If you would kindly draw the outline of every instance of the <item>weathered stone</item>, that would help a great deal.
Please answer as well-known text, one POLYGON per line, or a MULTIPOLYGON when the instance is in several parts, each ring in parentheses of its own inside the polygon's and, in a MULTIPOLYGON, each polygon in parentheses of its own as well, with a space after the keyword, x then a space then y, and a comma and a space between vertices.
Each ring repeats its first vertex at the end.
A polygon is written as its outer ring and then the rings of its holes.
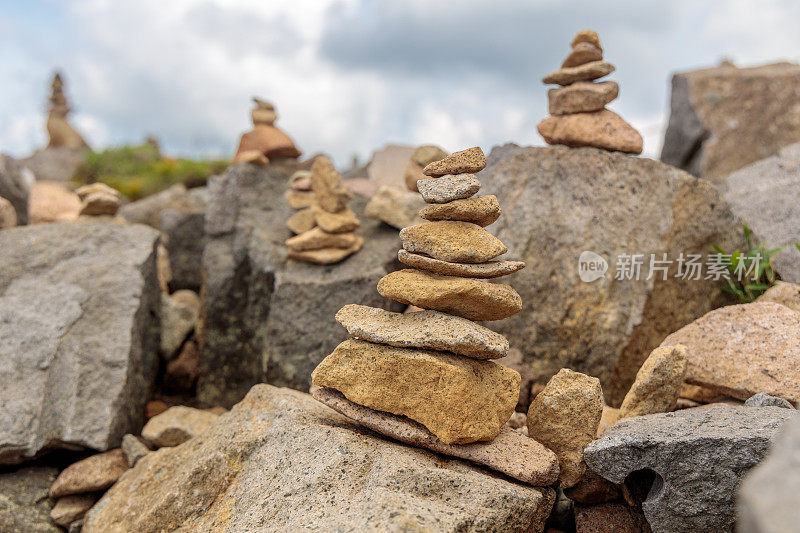
POLYGON ((406 168, 404 177, 407 188, 412 191, 418 191, 416 182, 421 179, 427 179, 422 169, 429 164, 442 159, 449 155, 444 150, 434 145, 424 145, 415 149, 406 168))
POLYGON ((773 302, 781 304, 800 313, 800 286, 792 283, 780 282, 770 288, 758 298, 758 302, 773 302))
POLYGON ((608 405, 603 405, 603 410, 597 432, 597 437, 598 439, 605 431, 608 427, 613 426, 620 418, 620 409, 607 406, 608 405))
POLYGON ((122 450, 129 468, 133 468, 137 462, 151 451, 145 443, 140 438, 130 434, 126 434, 122 440, 121 448, 122 450))
POLYGON ((332 213, 325 210, 315 202, 311 206, 315 219, 316 224, 323 230, 330 233, 339 233, 355 231, 361 224, 356 214, 348 207, 336 213, 332 213))
POLYGON ((517 372, 490 361, 481 361, 445 353, 425 350, 391 347, 353 339, 341 343, 312 373, 314 385, 333 388, 341 392, 351 401, 370 408, 405 416, 422 424, 445 444, 464 444, 494 439, 511 415, 518 400, 520 377, 517 372))
POLYGON ((592 30, 583 30, 578 32, 571 43, 571 46, 574 47, 580 43, 588 43, 594 45, 602 50, 598 34, 592 30))
POLYGON ((666 412, 674 409, 682 386, 688 363, 688 356, 686 347, 682 345, 671 346, 667 345, 655 349, 645 361, 637 373, 635 381, 626 395, 620 407, 619 418, 666 412))
POLYGON ((378 292, 384 297, 403 303, 444 312, 477 321, 501 320, 519 312, 522 306, 521 298, 511 286, 480 281, 473 279, 444 276, 413 269, 403 269, 384 276, 378 284, 378 292))
POLYGON ((587 444, 595 439, 599 422, 602 414, 603 402, 602 392, 599 380, 568 369, 562 369, 548 383, 542 392, 534 398, 528 411, 528 433, 530 437, 540 442, 558 456, 560 468, 559 480, 561 488, 568 488, 577 484, 584 472, 583 449, 587 444))
POLYGON ((312 209, 308 207, 297 212, 288 219, 287 219, 286 224, 287 228, 295 234, 300 234, 310 230, 316 226, 316 218, 312 209))
POLYGON ((589 505, 620 500, 622 497, 622 486, 611 483, 588 468, 585 468, 584 472, 579 481, 574 486, 564 489, 564 494, 573 501, 579 503, 589 505))
POLYGON ((642 505, 645 516, 654 531, 673 532, 698 531, 732 531, 734 519, 734 493, 741 479, 749 469, 759 463, 766 453, 770 441, 784 422, 797 415, 795 411, 773 407, 758 408, 713 405, 667 413, 625 418, 606 431, 602 438, 589 444, 584 451, 584 457, 590 468, 614 483, 623 483, 632 472, 648 470, 656 476, 642 505))
MULTIPOLYGON (((365 239, 362 250, 340 263, 327 267, 287 260, 285 241, 291 234, 284 224, 293 211, 281 196, 288 178, 301 163, 280 165, 272 164, 264 169, 233 166, 224 177, 210 179, 207 218, 209 239, 203 257, 203 268, 206 278, 202 330, 198 332, 201 344, 200 369, 197 391, 200 406, 231 405, 240 400, 255 383, 266 382, 308 390, 312 369, 348 335, 331 317, 345 304, 354 303, 400 311, 402 306, 384 299, 374 290, 378 280, 397 265, 397 250, 400 246, 397 231, 366 217, 356 234, 365 239)), ((366 199, 357 196, 351 206, 361 217, 366 199)))
POLYGON ((797 370, 800 357, 800 344, 796 341, 800 335, 800 314, 782 305, 770 302, 754 303, 723 307, 711 312, 667 337, 661 345, 684 344, 690 355, 685 381, 691 384, 700 385, 744 401, 758 392, 765 392, 795 402, 800 402, 800 375, 797 370))
POLYGON ((749 68, 738 68, 728 63, 715 67, 674 74, 672 78, 671 111, 661 153, 662 161, 719 184, 733 171, 777 153, 781 148, 800 141, 800 94, 796 89, 800 80, 800 65, 784 62, 749 68))
POLYGON ((777 397, 761 392, 752 396, 745 401, 744 405, 750 407, 766 407, 770 406, 794 409, 794 406, 788 401, 782 398, 777 397))
POLYGON ((596 61, 601 61, 603 58, 603 54, 602 49, 589 42, 580 42, 573 45, 571 51, 567 57, 563 62, 561 67, 564 68, 576 67, 588 63, 596 61))
POLYGON ((680 253, 708 255, 709 243, 716 243, 726 249, 742 249, 745 245, 740 224, 712 185, 659 162, 590 148, 572 149, 563 147, 527 148, 508 145, 493 149, 488 166, 479 176, 488 192, 496 195, 505 214, 489 229, 509 247, 509 256, 526 262, 526 268, 512 275, 510 283, 520 291, 524 307, 520 314, 495 326, 524 354, 525 362, 536 375, 536 383, 542 384, 561 368, 570 368, 600 378, 609 405, 618 406, 629 389, 641 364, 666 336, 717 306, 729 302, 714 280, 683 279, 676 275, 680 253), (577 266, 583 251, 597 252, 609 265, 604 277, 590 283, 581 281, 577 266), (622 254, 643 253, 640 280, 613 280, 622 254), (672 263, 665 280, 659 272, 646 281, 648 264, 651 253, 657 260, 666 256, 672 263))
POLYGON ((144 458, 104 496, 85 518, 84 533, 108 532, 113 530, 150 532, 180 529, 206 531, 220 528, 234 531, 307 529, 310 524, 324 531, 389 530, 447 530, 470 529, 481 531, 542 530, 555 496, 550 488, 538 489, 489 474, 482 468, 378 437, 303 393, 257 384, 240 404, 202 435, 179 447, 163 449, 144 458))
POLYGON ((160 349, 162 354, 168 359, 172 359, 180 348, 187 336, 194 330, 199 318, 200 306, 200 299, 194 292, 187 290, 181 290, 171 295, 161 294, 161 334, 160 349))
POLYGON ((299 251, 289 250, 288 258, 293 260, 322 265, 328 265, 338 263, 360 250, 364 242, 363 238, 355 235, 353 244, 346 248, 331 247, 299 251))
POLYGON ((24 166, 32 171, 37 181, 65 183, 70 181, 78 168, 85 162, 89 150, 85 148, 48 147, 37 151, 31 156, 20 161, 24 166))
POLYGON ((0 196, 0 229, 5 229, 13 227, 17 225, 17 215, 13 205, 6 199, 0 196))
POLYGON ((120 195, 119 191, 101 182, 97 182, 85 185, 84 185, 76 189, 75 192, 82 201, 85 200, 94 194, 102 194, 119 199, 120 195))
POLYGON ((448 262, 422 255, 411 253, 404 250, 398 250, 398 259, 403 263, 413 268, 427 270, 438 274, 445 275, 487 279, 499 277, 511 274, 523 268, 526 263, 518 261, 491 261, 477 264, 448 262))
POLYGON ((180 393, 186 393, 190 392, 199 375, 199 351, 197 344, 194 340, 188 340, 183 345, 177 357, 167 363, 164 376, 163 385, 164 389, 169 392, 180 393))
POLYGON ((298 252, 309 250, 318 250, 324 248, 342 248, 346 249, 354 246, 360 238, 351 232, 345 233, 329 233, 323 230, 319 226, 287 240, 286 245, 290 250, 298 252))
POLYGON ((313 191, 299 191, 290 189, 284 193, 284 197, 290 206, 294 209, 302 209, 310 207, 313 203, 315 195, 313 191))
POLYGON ((548 94, 549 114, 556 115, 597 111, 601 110, 609 103, 617 98, 619 89, 617 83, 612 81, 606 81, 597 83, 589 82, 577 82, 564 87, 549 89, 548 94))
POLYGON ((208 411, 184 406, 174 406, 155 416, 147 422, 142 430, 142 437, 157 447, 168 447, 177 446, 198 435, 202 434, 219 416, 208 411))
POLYGON ((60 497, 51 511, 50 516, 56 524, 65 528, 69 527, 71 523, 82 518, 85 514, 94 504, 97 500, 98 496, 94 494, 78 494, 60 497))
POLYGON ((582 81, 592 80, 606 76, 616 69, 613 65, 605 61, 594 61, 578 66, 566 68, 562 68, 549 74, 542 79, 543 84, 550 84, 567 85, 575 82, 582 81))
POLYGON ((51 487, 49 492, 50 498, 58 498, 74 494, 81 494, 106 489, 119 479, 128 469, 128 463, 122 450, 118 448, 106 452, 94 455, 72 464, 61 472, 51 487))
POLYGON ((15 216, 16 224, 23 225, 28 224, 29 210, 29 195, 31 182, 33 181, 30 176, 26 176, 26 170, 17 160, 0 153, 0 196, 9 202, 15 211, 15 216))
POLYGON ((398 188, 403 188, 405 183, 404 172, 406 166, 414 152, 414 148, 410 146, 388 144, 384 147, 378 150, 374 151, 369 162, 366 167, 365 172, 369 184, 373 186, 376 191, 381 185, 387 185, 398 188))
POLYGON ((486 158, 480 147, 473 147, 471 148, 453 153, 437 161, 432 162, 424 167, 423 172, 426 176, 435 176, 454 175, 466 173, 475 173, 486 167, 486 158))
POLYGON ((723 196, 735 214, 741 218, 768 249, 784 247, 782 251, 771 257, 771 264, 784 282, 800 283, 800 251, 794 243, 800 242, 800 211, 797 207, 797 200, 800 196, 800 143, 784 147, 777 154, 732 172, 721 186, 723 196))
POLYGON ((426 222, 400 230, 400 236, 405 251, 416 253, 421 253, 442 261, 452 262, 483 263, 507 252, 506 246, 499 240, 480 226, 469 222, 453 221, 426 222))
POLYGON ((610 110, 604 109, 596 112, 549 116, 536 126, 539 132, 548 144, 561 144, 574 147, 589 146, 615 151, 637 154, 641 153, 643 148, 643 140, 639 132, 618 115, 610 110))
POLYGON ((353 304, 348 304, 336 313, 336 320, 345 327, 350 335, 363 340, 399 347, 428 349, 446 351, 477 359, 496 359, 506 356, 508 349, 508 342, 503 336, 469 320, 435 311, 427 310, 408 314, 392 312, 377 308, 353 304))
POLYGON ((491 195, 456 200, 443 204, 434 204, 426 205, 420 209, 419 216, 424 219, 432 221, 447 220, 470 222, 486 227, 496 221, 502 212, 496 197, 491 195))
POLYGON ((0 473, 0 531, 6 532, 43 533, 60 533, 60 529, 54 525, 50 518, 49 513, 54 504, 53 500, 49 498, 48 492, 58 472, 55 468, 43 466, 30 466, 12 471, 0 473))
POLYGON ((319 156, 314 159, 311 178, 312 184, 312 188, 316 197, 316 201, 323 210, 332 213, 336 213, 346 208, 348 203, 353 197, 352 193, 344 186, 341 176, 334 166, 331 160, 325 156, 319 156))
POLYGON ((50 222, 73 221, 77 219, 81 208, 81 202, 75 193, 58 183, 37 182, 30 188, 29 204, 30 224, 50 222))
POLYGON ((365 211, 366 216, 382 221, 396 228, 401 229, 422 222, 418 215, 419 210, 426 205, 422 197, 418 194, 389 186, 381 186, 366 206, 365 211))
POLYGON ((473 462, 503 473, 518 480, 537 486, 545 486, 553 484, 558 478, 558 461, 555 454, 534 440, 507 427, 502 428, 498 436, 489 442, 460 445, 456 444, 445 444, 423 426, 405 417, 373 410, 350 401, 339 392, 328 388, 312 387, 311 394, 314 398, 351 419, 372 430, 404 443, 473 462))
POLYGON ((123 434, 139 429, 141 412, 154 380, 157 361, 158 333, 157 312, 159 296, 155 257, 159 234, 149 227, 87 222, 83 224, 67 223, 17 227, 0 232, 0 331, 0 384, 0 464, 16 463, 35 456, 47 449, 84 447, 102 451, 118 445, 123 434))
POLYGON ((771 446, 768 454, 760 463, 748 472, 738 489, 736 509, 737 531, 751 533, 781 533, 797 529, 797 510, 800 506, 800 419, 796 416, 784 424, 771 446))
POLYGON ((479 190, 481 185, 474 174, 461 174, 451 175, 449 174, 434 178, 421 180, 417 182, 418 188, 424 200, 429 203, 436 203, 440 204, 471 197, 479 190))
POLYGON ((620 533, 649 533, 651 529, 642 512, 634 507, 621 503, 603 503, 596 505, 575 505, 575 517, 576 533, 605 533, 609 532, 620 533))
POLYGON ((237 153, 235 157, 235 163, 252 164, 259 166, 265 166, 269 163, 269 159, 259 150, 252 149, 250 150, 245 150, 237 153))
POLYGON ((245 133, 241 136, 239 146, 234 157, 234 163, 238 163, 241 155, 249 152, 256 151, 261 153, 270 161, 281 158, 288 158, 295 159, 303 153, 297 149, 289 136, 275 126, 263 123, 254 124, 254 126, 252 130, 245 133))

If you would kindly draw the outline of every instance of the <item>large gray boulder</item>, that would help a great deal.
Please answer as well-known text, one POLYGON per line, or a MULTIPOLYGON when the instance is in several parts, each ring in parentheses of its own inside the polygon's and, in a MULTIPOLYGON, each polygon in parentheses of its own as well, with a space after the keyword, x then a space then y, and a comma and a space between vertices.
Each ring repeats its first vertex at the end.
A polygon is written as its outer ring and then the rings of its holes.
POLYGON ((54 504, 53 500, 48 496, 49 490, 59 472, 56 468, 48 466, 29 466, 6 472, 0 474, 0 531, 10 533, 14 532, 35 533, 59 533, 63 531, 53 523, 50 517, 50 512, 54 504))
POLYGON ((123 435, 141 428, 143 408, 151 388, 157 360, 159 287, 156 272, 156 248, 159 238, 157 231, 142 225, 126 226, 102 222, 48 224, 15 228, 0 232, 0 415, 0 464, 17 463, 54 448, 106 450, 118 446, 123 435))
POLYGON ((532 366, 534 381, 543 384, 563 366, 600 378, 608 403, 619 405, 643 362, 667 335, 728 300, 718 288, 719 281, 676 277, 680 255, 701 254, 704 262, 713 242, 728 248, 743 246, 741 225, 711 184, 657 161, 591 148, 536 148, 505 145, 490 152, 487 168, 480 172, 481 194, 496 194, 504 213, 489 229, 509 247, 509 258, 526 260, 526 268, 505 279, 522 295, 523 309, 518 315, 491 325, 523 352, 523 362, 532 366), (609 268, 596 281, 581 281, 578 267, 584 251, 598 254, 609 268), (615 280, 620 254, 643 254, 640 279, 615 280), (647 280, 650 258, 672 260, 666 278, 659 271, 647 280))
POLYGON ((687 531, 717 533, 732 530, 735 518, 735 491, 743 476, 765 456, 771 440, 785 422, 798 416, 797 411, 776 407, 747 407, 716 404, 673 412, 624 419, 605 431, 602 438, 589 444, 583 453, 588 467, 608 480, 617 484, 645 478, 643 471, 655 476, 642 506, 645 516, 653 531, 682 533, 687 531))
POLYGON ((301 163, 260 167, 244 164, 231 167, 226 174, 209 182, 209 201, 206 217, 207 244, 203 255, 204 295, 202 316, 200 370, 198 397, 202 404, 230 406, 240 400, 255 383, 264 382, 308 391, 311 373, 319 362, 347 337, 346 332, 333 318, 342 306, 351 303, 400 310, 400 305, 380 297, 375 288, 381 277, 396 267, 400 241, 396 231, 363 215, 366 199, 360 198, 350 204, 362 221, 357 233, 366 240, 362 249, 341 263, 325 266, 289 261, 285 241, 292 235, 284 223, 294 212, 284 198, 288 178, 301 163))
POLYGON ((785 246, 785 249, 773 258, 772 264, 785 282, 800 283, 800 251, 793 244, 800 241, 800 142, 781 149, 777 154, 747 166, 730 174, 723 187, 723 196, 733 210, 755 233, 770 249, 785 246))
POLYGON ((800 141, 800 92, 796 91, 800 80, 800 65, 784 62, 749 68, 738 68, 727 62, 720 66, 675 74, 672 79, 671 111, 660 160, 716 183, 722 182, 731 172, 776 153, 780 148, 800 141))
POLYGON ((29 193, 31 184, 27 182, 25 175, 25 170, 18 161, 6 155, 0 154, 0 197, 4 198, 10 202, 14 208, 17 218, 17 225, 24 225, 28 223, 28 215, 29 193))
POLYGON ((119 531, 155 532, 177 530, 214 531, 541 531, 556 496, 551 488, 536 488, 509 480, 476 466, 387 440, 366 430, 301 392, 257 384, 232 411, 218 418, 203 434, 177 447, 160 449, 143 457, 99 501, 85 518, 84 533, 119 531))
POLYGON ((49 147, 37 151, 27 158, 20 161, 33 172, 37 181, 48 181, 66 183, 72 180, 73 175, 85 160, 90 151, 88 148, 49 147))

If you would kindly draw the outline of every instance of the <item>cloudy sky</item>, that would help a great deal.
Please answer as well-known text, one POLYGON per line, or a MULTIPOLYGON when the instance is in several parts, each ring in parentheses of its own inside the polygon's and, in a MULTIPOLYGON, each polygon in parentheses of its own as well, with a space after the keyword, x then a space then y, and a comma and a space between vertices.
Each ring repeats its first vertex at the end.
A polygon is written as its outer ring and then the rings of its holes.
POLYGON ((610 106, 644 134, 646 154, 658 154, 666 120, 671 72, 715 65, 724 57, 744 66, 782 59, 800 60, 800 3, 793 0, 644 1, 548 0, 435 1, 341 0, 0 0, 0 151, 22 157, 45 142, 44 115, 52 71, 63 70, 74 111, 73 121, 95 147, 136 142, 153 133, 171 155, 231 156, 240 133, 249 127, 250 95, 259 95, 277 103, 280 125, 306 153, 326 151, 344 166, 354 153, 363 159, 373 150, 389 142, 410 144, 437 143, 450 150, 479 144, 486 149, 503 142, 542 145, 535 126, 546 114, 546 90, 539 78, 560 65, 576 30, 591 28, 599 32, 607 59, 618 68, 609 78, 620 82, 620 98, 610 106))

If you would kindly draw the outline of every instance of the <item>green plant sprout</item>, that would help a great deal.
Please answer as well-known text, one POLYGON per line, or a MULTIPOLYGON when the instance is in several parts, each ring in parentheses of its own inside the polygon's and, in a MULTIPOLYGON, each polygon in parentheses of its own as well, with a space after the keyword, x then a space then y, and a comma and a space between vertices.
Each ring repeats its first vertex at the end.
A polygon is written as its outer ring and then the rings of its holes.
MULTIPOLYGON (((724 276, 726 283, 720 287, 722 291, 737 296, 740 302, 749 303, 754 301, 777 282, 777 277, 771 263, 772 257, 783 249, 783 246, 768 250, 763 243, 757 246, 752 244, 752 231, 747 224, 744 224, 744 232, 748 250, 744 253, 736 250, 730 254, 716 244, 712 244, 713 248, 720 256, 728 272, 724 276)), ((800 251, 800 242, 795 244, 800 251)))

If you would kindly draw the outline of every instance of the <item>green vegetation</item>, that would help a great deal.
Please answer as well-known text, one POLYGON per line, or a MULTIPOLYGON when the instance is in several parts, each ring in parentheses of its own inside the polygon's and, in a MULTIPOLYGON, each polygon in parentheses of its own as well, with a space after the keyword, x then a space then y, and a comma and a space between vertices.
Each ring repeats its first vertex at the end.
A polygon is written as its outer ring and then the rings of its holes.
MULTIPOLYGON (((776 283, 777 279, 771 263, 772 256, 781 251, 783 247, 767 249, 764 244, 753 246, 752 241, 752 230, 744 223, 744 232, 748 249, 745 253, 736 250, 730 254, 714 243, 713 249, 719 254, 728 271, 725 277, 726 284, 720 287, 722 291, 736 295, 742 303, 751 303, 776 283)), ((796 245, 800 251, 800 245, 796 245)))
POLYGON ((221 173, 229 166, 230 160, 195 160, 166 158, 161 155, 157 147, 149 143, 138 146, 127 146, 112 148, 99 152, 91 152, 72 178, 80 184, 102 182, 118 190, 129 199, 134 200, 159 192, 177 183, 183 183, 189 187, 203 185, 210 176, 221 173))

